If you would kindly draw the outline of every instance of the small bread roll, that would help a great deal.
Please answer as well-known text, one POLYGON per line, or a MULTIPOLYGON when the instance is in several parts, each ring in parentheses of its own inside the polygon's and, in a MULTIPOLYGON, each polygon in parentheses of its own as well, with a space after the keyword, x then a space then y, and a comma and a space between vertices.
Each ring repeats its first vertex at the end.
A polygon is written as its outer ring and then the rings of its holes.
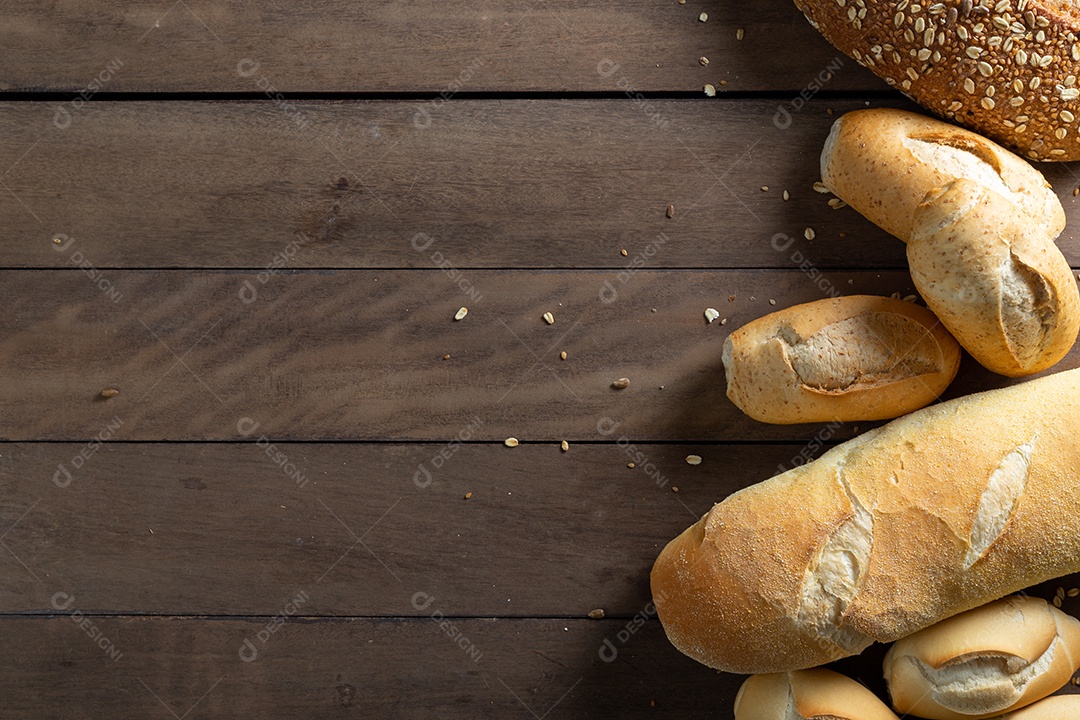
POLYGON ((1080 696, 1076 695, 1051 697, 1032 704, 1023 709, 1001 716, 1000 720, 1075 720, 1080 717, 1080 696))
POLYGON ((1021 708, 1048 696, 1066 684, 1080 665, 1080 622, 1038 598, 1014 596, 957 615, 896 642, 885 656, 884 670, 894 709, 898 712, 935 720, 978 720, 1021 708))
POLYGON ((896 715, 868 689, 854 680, 835 672, 822 669, 814 669, 791 672, 751 676, 745 681, 736 697, 734 711, 736 720, 790 720, 794 718, 828 718, 832 720, 897 720, 896 715))
POLYGON ((811 302, 766 315, 736 330, 726 340, 723 352, 728 398, 746 414, 759 421, 778 424, 891 419, 933 403, 955 377, 960 363, 960 346, 930 311, 914 304, 886 297, 853 296, 811 302))
POLYGON ((1065 215, 1060 202, 1043 175, 1021 158, 982 136, 947 123, 909 112, 892 109, 867 109, 847 113, 835 121, 821 155, 822 182, 834 194, 877 225, 906 242, 910 239, 915 208, 931 191, 959 178, 966 178, 987 187, 1011 202, 1050 238, 1056 238, 1065 227, 1065 215))
POLYGON ((933 192, 916 208, 907 253, 913 280, 922 297, 961 344, 977 361, 994 372, 1014 377, 1037 373, 1055 364, 1069 352, 1080 330, 1080 293, 1067 260, 1049 237, 1002 196, 975 182, 961 178, 933 192))

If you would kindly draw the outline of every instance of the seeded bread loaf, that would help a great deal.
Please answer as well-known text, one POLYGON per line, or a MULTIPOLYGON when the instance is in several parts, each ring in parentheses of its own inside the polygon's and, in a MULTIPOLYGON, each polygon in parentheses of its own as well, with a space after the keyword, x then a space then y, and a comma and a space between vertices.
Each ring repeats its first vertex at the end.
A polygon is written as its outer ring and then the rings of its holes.
POLYGON ((821 156, 822 183, 833 193, 871 221, 905 242, 910 239, 915 210, 928 193, 959 178, 975 181, 1011 201, 1051 238, 1056 238, 1065 226, 1065 215, 1059 200, 1041 173, 1019 157, 981 136, 950 124, 910 112, 891 109, 868 109, 846 113, 834 122, 821 156))
POLYGON ((1009 376, 1024 376, 1047 369, 1065 357, 1075 342, 1080 328, 1080 293, 1070 267, 1059 248, 1000 195, 970 180, 960 179, 930 193, 915 211, 913 232, 906 249, 913 281, 926 303, 977 361, 992 371, 1009 376))
POLYGON ((790 672, 752 676, 743 683, 736 697, 734 710, 735 720, 790 720, 794 718, 828 718, 832 720, 897 720, 897 716, 869 690, 857 682, 838 673, 823 668, 790 672))
POLYGON ((939 2, 840 0, 794 0, 810 21, 833 45, 935 113, 1020 150, 1027 157, 1040 160, 1080 160, 1080 87, 1076 86, 1080 70, 1080 11, 1075 3, 1062 0, 946 0, 939 2))
POLYGON ((803 304, 766 315, 734 331, 725 342, 723 354, 728 396, 744 413, 759 421, 779 424, 890 419, 933 403, 954 378, 960 363, 960 346, 928 309, 901 300, 870 296, 849 296, 803 304))
POLYGON ((954 615, 1045 580, 1080 571, 1080 445, 1074 436, 1080 420, 1080 369, 927 407, 835 447, 817 460, 732 494, 665 547, 653 567, 651 581, 657 612, 669 639, 679 650, 712 667, 738 673, 782 672, 811 667, 860 652, 875 641, 894 641, 954 615))
POLYGON ((1014 596, 962 613, 898 641, 885 656, 884 671, 894 709, 898 712, 932 720, 980 720, 1021 708, 1048 696, 1065 685, 1080 666, 1080 622, 1039 598, 1014 596))

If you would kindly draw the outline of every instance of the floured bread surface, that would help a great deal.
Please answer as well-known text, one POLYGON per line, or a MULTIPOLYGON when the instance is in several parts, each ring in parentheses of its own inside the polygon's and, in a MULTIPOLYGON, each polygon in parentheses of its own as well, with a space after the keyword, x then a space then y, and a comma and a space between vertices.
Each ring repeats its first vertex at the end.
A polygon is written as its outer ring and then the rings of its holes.
MULTIPOLYGON (((770 673, 817 666, 860 651, 869 641, 893 642, 970 609, 1043 581, 1080 571, 1080 444, 1075 439, 1080 420, 1080 373, 1077 369, 927 407, 830 449, 819 458, 729 495, 666 547, 653 566, 651 583, 658 616, 673 645, 711 667, 736 673, 770 673)), ((978 652, 985 658, 963 672, 983 676, 994 672, 1029 695, 1080 654, 1080 624, 1009 607, 999 614, 1006 629, 1026 614, 1023 633, 962 628, 947 648, 933 645, 919 656, 947 693, 960 697, 966 686, 948 662, 978 652), (1051 649, 1055 635, 1063 642, 1051 649)), ((916 681, 928 680, 911 662, 906 663, 916 681)))
POLYGON ((735 700, 735 720, 897 720, 896 715, 869 690, 854 680, 833 671, 821 669, 751 676, 743 683, 735 700))
POLYGON ((780 423, 887 419, 932 403, 953 378, 959 365, 959 347, 933 314, 919 306, 891 298, 854 296, 808 303, 769 314, 733 332, 725 343, 723 355, 729 398, 748 415, 763 422, 780 423))
POLYGON ((963 718, 987 718, 1034 703, 1061 687, 1080 666, 1080 622, 1038 598, 1012 597, 972 610, 921 631, 896 643, 887 654, 884 667, 894 707, 899 711, 935 720, 959 720, 963 718))
POLYGON ((984 366, 995 372, 1011 376, 1029 375, 1052 366, 1069 352, 1080 330, 1080 293, 1068 263, 1057 246, 1001 195, 975 182, 961 178, 933 192, 916 210, 907 254, 913 280, 923 298, 959 342, 984 366))
POLYGON ((968 542, 969 546, 963 565, 967 570, 984 555, 995 541, 1001 536, 1007 524, 1012 517, 1028 480, 1036 437, 1029 442, 1019 446, 1004 457, 990 476, 987 486, 981 497, 968 542))
POLYGON ((1001 265, 1001 289, 1000 314, 1003 333, 1010 352, 1021 366, 1028 367, 1035 364, 1052 341, 1057 311, 1056 297, 1053 288, 1042 274, 1019 259, 1011 250, 1001 265))
POLYGON ((889 312, 866 312, 825 326, 807 338, 800 338, 795 330, 789 326, 782 327, 777 337, 785 344, 790 363, 801 384, 808 389, 823 392, 846 392, 857 386, 872 387, 937 372, 942 365, 941 347, 927 328, 911 317, 889 312))
POLYGON ((1065 215, 1060 202, 1041 173, 1019 157, 984 137, 947 123, 906 111, 882 108, 852 111, 836 120, 825 143, 821 157, 822 181, 828 189, 874 223, 905 242, 910 240, 915 209, 933 190, 962 177, 975 182, 1000 196, 1020 213, 1026 221, 1051 239, 1056 238, 1065 226, 1065 215))
POLYGON ((857 593, 868 565, 873 542, 873 516, 852 493, 842 474, 843 467, 837 469, 837 481, 843 488, 851 507, 851 514, 833 531, 804 572, 798 615, 798 623, 812 634, 837 645, 850 654, 857 654, 873 643, 873 639, 845 623, 844 614, 857 593))

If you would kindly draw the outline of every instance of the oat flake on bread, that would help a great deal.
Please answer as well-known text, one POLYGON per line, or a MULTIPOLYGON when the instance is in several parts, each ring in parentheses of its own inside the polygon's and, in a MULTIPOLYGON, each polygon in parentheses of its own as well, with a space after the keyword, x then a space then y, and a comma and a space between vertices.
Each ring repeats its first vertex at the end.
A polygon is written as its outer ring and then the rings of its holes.
POLYGON ((952 0, 941 2, 850 0, 794 0, 810 21, 833 45, 933 112, 1020 150, 1028 158, 1047 161, 1080 160, 1080 86, 1080 6, 1072 2, 1036 0, 952 0))

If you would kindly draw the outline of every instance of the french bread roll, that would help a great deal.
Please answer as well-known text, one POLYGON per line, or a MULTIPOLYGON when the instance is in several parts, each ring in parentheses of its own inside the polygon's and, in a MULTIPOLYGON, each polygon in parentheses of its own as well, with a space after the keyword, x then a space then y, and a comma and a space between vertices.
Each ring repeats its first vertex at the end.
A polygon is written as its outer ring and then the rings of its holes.
POLYGON ((838 446, 817 460, 732 494, 665 547, 652 569, 651 584, 657 613, 672 644, 692 658, 717 669, 744 674, 778 672, 811 667, 860 652, 875 641, 892 642, 956 614, 1043 581, 1080 570, 1080 445, 1075 436, 1080 417, 1080 368, 924 408, 838 446))
POLYGON ((1080 91, 1076 80, 1080 75, 1080 12, 1076 3, 1063 0, 952 0, 921 3, 850 0, 794 0, 809 20, 833 45, 930 110, 1022 151, 1028 157, 1040 160, 1080 160, 1080 91))
POLYGON ((981 185, 965 179, 959 179, 930 193, 915 210, 912 235, 906 248, 910 270, 919 293, 944 324, 977 361, 994 372, 1013 377, 1035 373, 1052 366, 1068 354, 1080 330, 1080 292, 1069 265, 1058 247, 1003 197, 981 185))
MULTIPOLYGON (((1022 159, 984 137, 947 123, 910 112, 891 109, 866 109, 846 113, 835 121, 825 143, 821 157, 822 183, 834 194, 877 225, 905 242, 910 238, 915 210, 928 193, 959 178, 972 180, 992 190, 1013 203, 1052 239, 1057 237, 1065 226, 1065 215, 1059 200, 1041 173, 1022 159)), ((835 6, 835 0, 826 0, 835 6)))
POLYGON ((1065 685, 1080 666, 1080 622, 1039 598, 1014 596, 962 613, 900 640, 891 647, 885 658, 884 671, 894 709, 899 712, 933 720, 980 720, 1021 708, 1048 696, 1065 685))
POLYGON ((736 697, 734 709, 735 720, 791 720, 795 718, 828 718, 832 720, 897 720, 897 716, 876 696, 861 684, 841 674, 826 669, 814 669, 752 676, 743 683, 736 697))
POLYGON ((815 301, 766 315, 734 331, 725 341, 723 354, 728 396, 746 415, 763 422, 781 424, 817 422, 890 419, 923 407, 936 399, 954 378, 960 363, 960 347, 928 309, 901 300, 870 296, 852 296, 815 301))
POLYGON ((1028 706, 1020 710, 1001 716, 1000 720, 1075 720, 1080 717, 1080 695, 1068 695, 1051 697, 1028 706))

